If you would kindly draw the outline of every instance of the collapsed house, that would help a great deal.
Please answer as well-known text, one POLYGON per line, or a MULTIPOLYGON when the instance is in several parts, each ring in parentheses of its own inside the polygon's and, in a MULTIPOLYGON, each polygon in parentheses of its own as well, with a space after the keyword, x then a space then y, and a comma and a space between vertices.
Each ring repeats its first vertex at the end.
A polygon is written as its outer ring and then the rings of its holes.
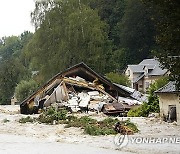
POLYGON ((68 108, 71 112, 76 112, 85 110, 86 111, 90 110, 93 111, 100 112, 102 111, 107 114, 118 114, 123 113, 131 108, 134 104, 138 104, 139 101, 132 103, 133 105, 130 105, 117 100, 119 97, 129 99, 133 101, 138 99, 134 99, 131 92, 113 83, 104 77, 98 74, 90 68, 84 63, 80 63, 58 74, 51 79, 43 86, 38 90, 26 99, 20 104, 20 112, 23 114, 29 114, 38 113, 38 111, 55 103, 60 107, 64 107, 68 108))

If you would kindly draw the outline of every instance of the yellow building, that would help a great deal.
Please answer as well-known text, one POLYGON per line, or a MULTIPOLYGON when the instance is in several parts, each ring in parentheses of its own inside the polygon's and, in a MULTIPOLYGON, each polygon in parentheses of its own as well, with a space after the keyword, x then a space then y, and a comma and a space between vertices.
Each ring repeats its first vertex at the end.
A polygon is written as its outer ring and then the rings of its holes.
POLYGON ((157 93, 159 97, 160 113, 161 118, 170 122, 177 121, 177 124, 180 125, 180 91, 176 89, 175 82, 170 81, 167 85, 166 85, 155 92, 157 93))

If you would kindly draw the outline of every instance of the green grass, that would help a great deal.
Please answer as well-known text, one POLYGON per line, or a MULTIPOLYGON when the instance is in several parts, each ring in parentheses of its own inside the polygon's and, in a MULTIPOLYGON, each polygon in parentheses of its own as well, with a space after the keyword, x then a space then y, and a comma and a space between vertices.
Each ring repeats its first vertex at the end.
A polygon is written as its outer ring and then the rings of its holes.
POLYGON ((61 110, 50 107, 49 109, 43 111, 43 112, 37 119, 38 121, 42 123, 53 124, 54 119, 55 120, 57 124, 66 124, 65 127, 65 128, 74 127, 78 127, 84 129, 84 133, 87 134, 96 136, 99 135, 106 135, 117 134, 117 133, 114 129, 115 124, 118 122, 119 122, 123 125, 126 126, 135 132, 138 132, 137 126, 128 119, 129 120, 124 121, 120 121, 117 118, 115 119, 109 117, 101 121, 98 121, 89 117, 90 116, 84 116, 80 118, 78 118, 72 115, 67 116, 67 111, 63 109, 61 109, 61 110))
POLYGON ((44 110, 42 114, 41 113, 37 120, 42 123, 52 124, 54 122, 52 121, 57 121, 57 122, 61 120, 66 120, 67 116, 67 111, 64 109, 59 109, 59 110, 52 107, 51 107, 46 110, 44 110))
POLYGON ((5 123, 10 122, 10 119, 9 121, 6 117, 4 120, 3 118, 3 123, 5 123))
POLYGON ((27 117, 19 119, 19 123, 25 123, 29 122, 33 123, 35 119, 30 117, 30 116, 27 117))

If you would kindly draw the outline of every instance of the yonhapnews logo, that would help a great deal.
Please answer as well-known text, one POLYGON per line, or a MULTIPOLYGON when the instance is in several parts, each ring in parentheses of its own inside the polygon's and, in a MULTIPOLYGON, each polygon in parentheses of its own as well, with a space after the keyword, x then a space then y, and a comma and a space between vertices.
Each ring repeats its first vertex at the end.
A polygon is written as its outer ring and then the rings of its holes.
POLYGON ((164 143, 173 144, 180 144, 180 137, 154 137, 156 138, 152 137, 132 137, 132 136, 130 137, 126 135, 117 134, 114 138, 114 144, 120 148, 127 146, 128 143, 135 144, 166 144, 164 143))
POLYGON ((120 148, 124 147, 128 144, 129 140, 127 135, 125 135, 117 134, 114 138, 114 144, 116 145, 120 148))

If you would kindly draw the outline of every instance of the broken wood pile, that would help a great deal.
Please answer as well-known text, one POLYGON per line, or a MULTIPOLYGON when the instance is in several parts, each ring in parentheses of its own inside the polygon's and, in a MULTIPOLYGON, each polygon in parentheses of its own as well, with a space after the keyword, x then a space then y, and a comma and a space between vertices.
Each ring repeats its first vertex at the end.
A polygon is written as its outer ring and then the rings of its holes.
MULTIPOLYGON (((89 110, 99 112, 103 109, 104 105, 115 103, 120 105, 121 109, 114 109, 119 112, 123 112, 124 108, 122 107, 124 106, 119 103, 116 102, 118 101, 103 89, 105 89, 102 84, 97 84, 97 82, 90 82, 78 76, 74 77, 64 77, 60 80, 53 83, 53 85, 49 86, 46 91, 42 94, 37 95, 34 100, 34 102, 35 106, 39 109, 43 109, 43 107, 47 107, 50 106, 55 103, 60 107, 64 107, 68 108, 72 112, 84 111, 88 112, 89 110)), ((108 108, 106 105, 105 109, 106 107, 108 112, 108 108)))
POLYGON ((126 113, 130 108, 134 107, 137 101, 135 102, 133 97, 131 96, 132 92, 127 90, 127 87, 123 87, 119 85, 113 83, 106 78, 99 74, 94 71, 85 64, 84 63, 80 63, 69 68, 64 71, 59 73, 53 77, 35 92, 31 95, 27 97, 24 101, 20 103, 20 112, 23 114, 29 114, 38 113, 42 109, 51 105, 54 104, 58 105, 60 107, 65 107, 69 108, 72 112, 76 112, 85 110, 86 111, 90 110, 98 112, 102 111, 107 114, 116 114, 120 115, 122 113, 126 113))

